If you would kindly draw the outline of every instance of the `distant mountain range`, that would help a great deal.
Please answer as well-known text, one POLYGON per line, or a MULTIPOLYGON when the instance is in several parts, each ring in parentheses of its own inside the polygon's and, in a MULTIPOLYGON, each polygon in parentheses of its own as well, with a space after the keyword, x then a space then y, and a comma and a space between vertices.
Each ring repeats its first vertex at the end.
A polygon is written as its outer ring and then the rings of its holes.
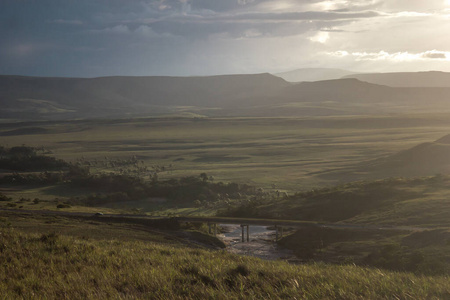
POLYGON ((346 75, 342 78, 354 78, 363 81, 376 84, 389 86, 394 87, 450 87, 450 73, 434 71, 430 71, 428 72, 408 72, 388 73, 356 74, 352 74, 346 75))
POLYGON ((255 75, 232 75, 201 77, 114 77, 86 78, 55 78, 12 76, 0 76, 0 98, 2 105, 0 109, 0 117, 7 118, 49 117, 63 118, 74 117, 122 116, 129 114, 147 114, 151 115, 174 112, 173 107, 194 107, 217 108, 232 100, 237 101, 244 98, 253 97, 259 97, 271 94, 290 85, 282 79, 269 74, 257 74, 255 75))
MULTIPOLYGON (((435 72, 425 73, 395 73, 398 78, 429 78, 430 82, 423 80, 424 84, 442 85, 444 87, 393 87, 361 81, 359 77, 384 79, 381 73, 372 78, 370 74, 352 75, 358 77, 310 82, 290 83, 279 77, 269 74, 208 76, 204 77, 111 77, 89 78, 54 78, 15 76, 0 76, 0 118, 21 120, 89 118, 174 115, 180 116, 270 116, 289 116, 354 115, 417 112, 437 112, 450 111, 450 73, 435 72)), ((395 75, 388 72, 387 79, 395 75)))
POLYGON ((317 81, 326 80, 339 79, 346 76, 351 75, 357 74, 357 73, 345 70, 332 68, 301 68, 303 69, 298 69, 290 71, 274 74, 276 76, 280 77, 289 82, 317 81))

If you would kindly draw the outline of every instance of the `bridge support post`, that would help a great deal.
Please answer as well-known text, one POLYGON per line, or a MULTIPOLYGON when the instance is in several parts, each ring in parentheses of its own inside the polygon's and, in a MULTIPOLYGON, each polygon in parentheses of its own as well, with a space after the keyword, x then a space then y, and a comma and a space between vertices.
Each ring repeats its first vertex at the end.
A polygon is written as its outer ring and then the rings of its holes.
POLYGON ((217 231, 217 227, 215 222, 214 224, 214 236, 216 236, 217 231))
POLYGON ((247 225, 247 242, 249 242, 249 225, 247 225))
POLYGON ((211 223, 208 223, 208 230, 209 228, 208 233, 211 234, 212 232, 211 227, 211 223))
POLYGON ((246 237, 248 243, 249 241, 249 225, 245 224, 241 224, 240 227, 241 225, 242 235, 242 239, 241 237, 242 242, 245 242, 245 228, 247 228, 247 232, 246 237))
POLYGON ((279 232, 278 227, 279 226, 275 225, 276 235, 276 242, 278 242, 279 236, 279 232))

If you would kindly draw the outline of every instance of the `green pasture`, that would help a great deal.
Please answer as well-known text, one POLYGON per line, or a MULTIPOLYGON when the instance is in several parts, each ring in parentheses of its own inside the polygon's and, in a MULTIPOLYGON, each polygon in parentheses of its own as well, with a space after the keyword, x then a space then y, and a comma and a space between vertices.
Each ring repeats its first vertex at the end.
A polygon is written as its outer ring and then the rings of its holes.
MULTIPOLYGON (((89 160, 115 159, 135 156, 149 166, 167 166, 166 170, 157 175, 161 178, 166 178, 195 175, 205 172, 217 181, 247 183, 268 189, 277 189, 292 192, 317 186, 327 186, 356 179, 333 175, 336 170, 347 169, 368 161, 404 150, 423 142, 433 141, 449 133, 450 121, 447 114, 419 114, 415 115, 395 115, 386 117, 360 116, 293 118, 218 118, 214 119, 192 118, 148 118, 121 120, 107 120, 0 124, 1 144, 7 146, 25 145, 32 146, 43 146, 51 150, 57 158, 72 161, 82 158, 89 160)), ((362 179, 368 174, 361 174, 362 179)))

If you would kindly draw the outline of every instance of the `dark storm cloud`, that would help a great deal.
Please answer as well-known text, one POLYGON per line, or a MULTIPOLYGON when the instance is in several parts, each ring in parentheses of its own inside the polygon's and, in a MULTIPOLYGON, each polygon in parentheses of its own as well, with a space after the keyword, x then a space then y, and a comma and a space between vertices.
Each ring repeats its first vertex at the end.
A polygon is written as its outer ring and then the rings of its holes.
MULTIPOLYGON (((343 33, 359 30, 358 24, 366 22, 368 27, 361 26, 361 30, 370 33, 372 24, 380 23, 387 14, 382 9, 389 1, 364 0, 344 1, 300 0, 0 0, 0 74, 50 75, 55 76, 76 76, 172 74, 176 75, 189 74, 191 69, 200 70, 210 73, 224 66, 227 59, 236 61, 235 65, 240 65, 239 60, 245 62, 252 61, 252 65, 259 65, 254 56, 266 60, 265 48, 277 38, 277 43, 286 42, 295 52, 301 47, 309 47, 317 34, 327 32, 321 40, 338 46, 343 45, 335 38, 343 33), (209 57, 210 63, 205 63, 198 57, 209 57), (216 63, 216 56, 220 61, 216 63)), ((326 46, 315 42, 310 53, 318 53, 316 47, 326 46)), ((440 53, 431 53, 429 58, 442 58, 440 53)), ((395 0, 397 9, 405 0, 395 0)), ((279 53, 274 46, 271 53, 279 53)), ((287 64, 289 59, 279 58, 287 64)), ((391 14, 391 21, 396 16, 391 14)), ((330 49, 335 51, 343 49, 330 49)))
POLYGON ((446 54, 441 52, 427 52, 422 55, 423 58, 438 59, 444 59, 446 58, 446 54))
POLYGON ((132 27, 139 27, 140 24, 148 24, 156 33, 168 33, 177 36, 196 38, 207 38, 212 34, 225 33, 232 37, 242 37, 250 29, 254 29, 258 30, 263 34, 260 36, 272 35, 287 36, 300 34, 308 30, 314 29, 329 28, 350 22, 356 19, 379 17, 379 13, 371 11, 357 12, 336 12, 332 11, 320 12, 313 11, 301 12, 260 12, 218 13, 203 10, 199 11, 195 11, 191 9, 188 13, 181 13, 168 15, 160 18, 138 19, 129 22, 132 27))
MULTIPOLYGON (((250 13, 230 15, 223 15, 211 17, 205 16, 201 21, 205 20, 212 21, 244 21, 242 22, 251 21, 295 21, 310 20, 314 21, 319 20, 338 20, 351 19, 370 18, 374 17, 379 16, 379 13, 372 11, 352 13, 354 12, 337 12, 331 11, 325 12, 309 11, 307 12, 294 12, 272 13, 250 13)), ((191 21, 198 21, 200 20, 192 17, 191 21)), ((185 20, 189 19, 184 16, 183 17, 184 21, 185 20)))

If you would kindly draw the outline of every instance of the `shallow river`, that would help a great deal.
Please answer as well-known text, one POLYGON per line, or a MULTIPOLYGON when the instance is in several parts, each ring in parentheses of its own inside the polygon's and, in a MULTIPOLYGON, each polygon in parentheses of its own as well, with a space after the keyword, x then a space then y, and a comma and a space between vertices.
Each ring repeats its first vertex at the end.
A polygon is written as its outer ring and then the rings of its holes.
POLYGON ((257 257, 268 260, 276 260, 278 259, 291 260, 295 258, 291 251, 284 249, 279 249, 275 243, 275 230, 268 229, 264 226, 250 226, 250 242, 246 241, 247 230, 245 227, 245 242, 242 242, 242 230, 240 225, 230 224, 221 224, 220 226, 225 231, 217 236, 222 239, 227 246, 229 252, 241 255, 248 255, 257 257))

